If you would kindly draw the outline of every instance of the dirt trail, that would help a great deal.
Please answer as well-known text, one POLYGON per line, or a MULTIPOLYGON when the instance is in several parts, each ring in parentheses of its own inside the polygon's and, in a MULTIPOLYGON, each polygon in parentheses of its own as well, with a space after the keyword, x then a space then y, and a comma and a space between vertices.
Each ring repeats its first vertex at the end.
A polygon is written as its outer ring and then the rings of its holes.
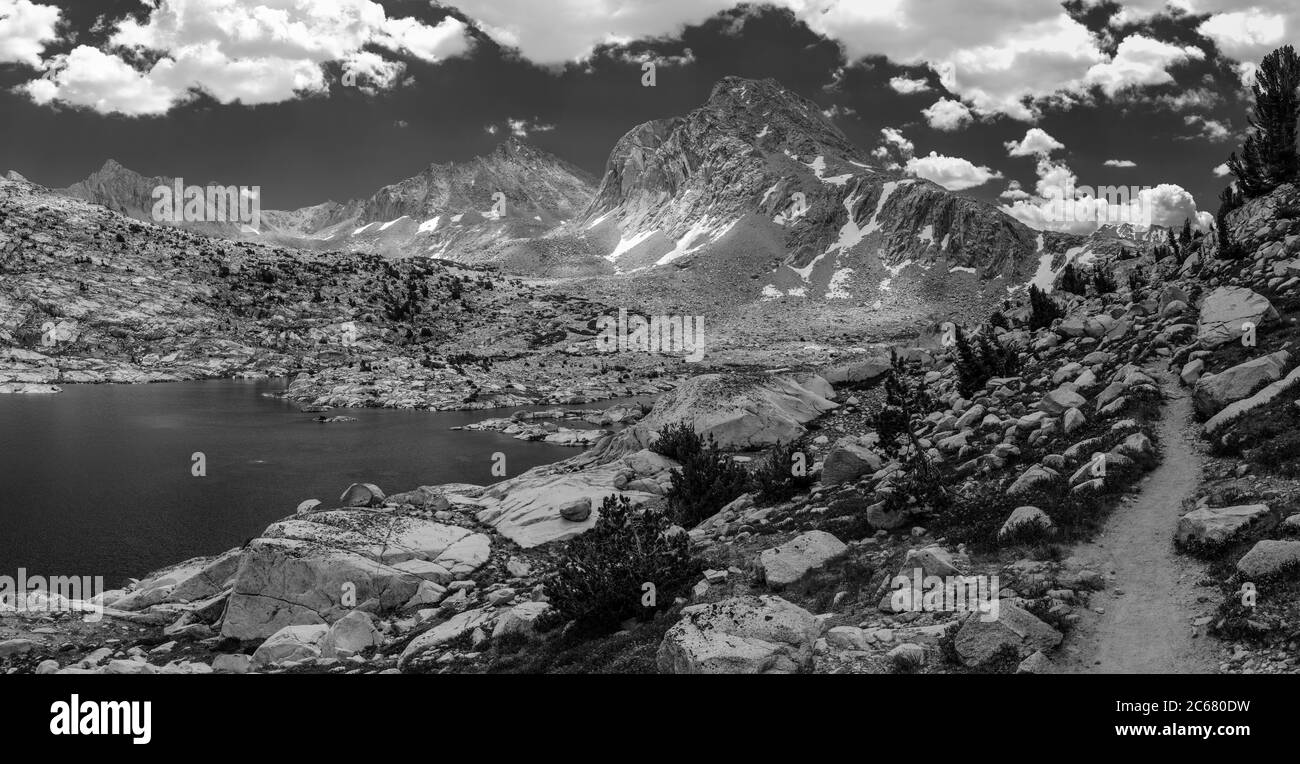
POLYGON ((1213 604, 1196 602, 1198 595, 1212 594, 1210 589, 1196 584, 1204 576, 1204 566, 1195 559, 1175 553, 1172 540, 1184 499, 1194 493, 1200 481, 1200 458, 1195 448, 1196 427, 1192 420, 1190 395, 1180 388, 1169 373, 1148 369, 1160 382, 1168 398, 1157 430, 1164 455, 1160 464, 1141 484, 1136 501, 1116 507, 1098 538, 1075 549, 1075 556, 1090 563, 1107 577, 1108 589, 1093 594, 1089 608, 1067 639, 1059 659, 1063 671, 1086 673, 1211 673, 1217 670, 1214 641, 1204 635, 1194 636, 1192 619, 1210 613, 1213 604))

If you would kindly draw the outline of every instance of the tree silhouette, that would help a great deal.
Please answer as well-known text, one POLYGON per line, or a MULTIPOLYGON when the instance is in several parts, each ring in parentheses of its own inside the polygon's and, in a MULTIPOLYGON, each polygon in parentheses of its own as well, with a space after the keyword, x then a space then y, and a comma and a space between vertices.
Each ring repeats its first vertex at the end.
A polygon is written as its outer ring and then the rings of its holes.
POLYGON ((1247 198, 1255 198, 1267 194, 1282 184, 1295 180, 1300 174, 1300 157, 1297 153, 1297 119, 1300 114, 1300 59, 1292 46, 1288 45, 1269 53, 1261 62, 1252 91, 1255 103, 1249 122, 1250 126, 1239 156, 1234 151, 1228 163, 1237 180, 1237 188, 1247 198))

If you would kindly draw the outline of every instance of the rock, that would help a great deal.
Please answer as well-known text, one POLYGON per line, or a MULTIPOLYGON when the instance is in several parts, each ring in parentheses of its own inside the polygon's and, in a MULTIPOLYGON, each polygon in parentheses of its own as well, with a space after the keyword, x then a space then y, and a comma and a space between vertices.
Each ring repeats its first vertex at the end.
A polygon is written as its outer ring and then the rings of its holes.
POLYGON ((1087 422, 1086 418, 1080 410, 1076 407, 1072 407, 1065 412, 1064 417, 1064 432, 1070 435, 1085 426, 1087 422))
POLYGON ((524 548, 533 548, 542 544, 570 539, 595 525, 599 517, 599 507, 607 496, 618 494, 627 497, 633 506, 639 506, 657 498, 655 494, 642 491, 615 489, 615 479, 627 472, 628 466, 621 459, 573 472, 554 472, 556 465, 544 465, 493 486, 475 501, 481 508, 476 513, 476 518, 524 548), (560 507, 582 500, 589 499, 592 510, 586 519, 579 521, 565 519, 560 513, 560 507))
POLYGON ((763 551, 760 556, 760 563, 767 586, 778 587, 793 583, 809 571, 819 567, 846 550, 847 546, 832 534, 822 531, 810 531, 794 538, 784 544, 763 551))
POLYGON ((1060 478, 1057 471, 1043 465, 1034 465, 1028 469, 1018 478, 1012 484, 1007 490, 1007 496, 1013 496, 1025 494, 1060 478))
POLYGON ((1256 504, 1216 508, 1203 507, 1181 516, 1175 531, 1175 542, 1183 547, 1189 545, 1215 547, 1223 544, 1252 525, 1269 516, 1270 510, 1268 506, 1263 504, 1256 504))
POLYGON ((558 509, 560 516, 564 519, 571 522, 581 522, 587 519, 591 515, 592 507, 592 502, 590 497, 584 496, 561 505, 558 509))
POLYGON ((332 624, 320 644, 321 656, 325 658, 345 658, 359 653, 382 642, 379 630, 375 627, 372 615, 355 609, 332 624))
POLYGON ((1027 611, 1013 604, 1008 600, 1002 600, 999 604, 998 618, 987 621, 988 613, 973 613, 965 619, 954 640, 954 648, 964 664, 969 667, 981 666, 1004 651, 1011 651, 1021 660, 1034 652, 1048 650, 1059 644, 1063 638, 1062 634, 1027 611))
POLYGON ((0 641, 0 660, 28 653, 37 645, 33 640, 22 638, 15 638, 2 641, 0 641))
POLYGON ((1048 657, 1041 651, 1036 651, 1018 664, 1015 674, 1050 674, 1055 673, 1055 668, 1048 657))
POLYGON ((302 502, 298 505, 295 511, 295 515, 301 515, 309 513, 321 505, 321 501, 316 499, 310 499, 302 502))
POLYGON ((1256 581, 1286 572, 1300 564, 1300 541, 1268 540, 1261 540, 1236 563, 1236 570, 1249 580, 1256 581))
POLYGON ((464 635, 469 634, 476 629, 488 627, 496 617, 496 611, 486 608, 467 610, 452 617, 446 621, 431 628, 413 639, 404 650, 399 659, 399 668, 406 669, 412 662, 421 658, 424 654, 464 635))
POLYGON ((249 656, 242 654, 234 653, 236 654, 222 654, 215 657, 211 665, 213 673, 246 674, 252 667, 252 662, 249 656))
POLYGON ((807 611, 778 597, 763 595, 728 598, 718 602, 691 606, 683 609, 681 620, 667 631, 658 651, 657 662, 661 673, 688 674, 759 674, 800 672, 810 668, 813 657, 813 645, 820 635, 821 627, 817 618, 807 611))
POLYGON ((1296 367, 1285 377, 1272 383, 1248 398, 1232 403, 1216 414, 1205 424, 1205 433, 1210 437, 1215 437, 1223 430, 1249 412, 1269 404, 1279 397, 1300 387, 1300 367, 1296 367))
POLYGON ((719 446, 726 449, 754 449, 770 447, 779 442, 787 443, 805 433, 803 424, 836 407, 835 403, 810 390, 788 377, 773 375, 736 375, 706 374, 689 378, 659 399, 649 414, 635 427, 655 432, 667 424, 685 423, 706 438, 713 437, 719 446))
POLYGON ((287 661, 299 661, 320 656, 321 652, 319 645, 329 631, 329 627, 323 624, 287 626, 277 631, 260 645, 252 656, 252 663, 256 666, 260 666, 287 661))
POLYGON ((1046 394, 1036 405, 1036 409, 1052 414, 1061 414, 1071 408, 1075 408, 1085 405, 1087 401, 1084 397, 1075 391, 1071 385, 1065 384, 1046 394))
POLYGON ((547 602, 528 601, 513 607, 500 617, 492 634, 493 639, 512 634, 521 634, 529 637, 538 635, 536 622, 552 608, 547 602))
POLYGON ((1243 324, 1250 322, 1259 327, 1263 322, 1278 318, 1278 313, 1266 298, 1245 287, 1221 286, 1212 291, 1201 303, 1198 327, 1198 339, 1203 347, 1212 348, 1226 343, 1240 340, 1243 335, 1243 324))
POLYGON ((1180 380, 1184 386, 1192 386, 1197 382, 1202 374, 1205 365, 1203 359, 1195 359, 1184 365, 1180 373, 1180 380))
POLYGON ((841 438, 834 443, 823 464, 821 476, 822 483, 826 485, 835 485, 855 480, 866 474, 873 473, 882 467, 882 459, 868 448, 860 444, 856 438, 841 438))
POLYGON ((1204 417, 1212 416, 1231 404, 1246 398, 1256 391, 1281 378, 1286 370, 1291 355, 1284 350, 1247 361, 1218 373, 1202 376, 1194 385, 1193 400, 1197 412, 1204 417))
POLYGON ((490 550, 487 536, 456 527, 394 513, 355 509, 320 512, 274 524, 243 550, 222 624, 221 635, 246 640, 263 638, 288 625, 329 624, 356 608, 380 614, 400 608, 417 595, 424 596, 433 585, 419 575, 394 567, 409 560, 422 560, 441 566, 452 579, 467 577, 487 560, 490 550))
POLYGON ((1037 507, 1031 506, 1022 506, 1016 508, 1008 517, 999 531, 998 536, 999 540, 1010 537, 1023 530, 1027 530, 1030 526, 1037 526, 1045 531, 1051 529, 1055 526, 1047 513, 1037 507))
POLYGON ((343 507, 370 507, 382 505, 385 497, 383 491, 373 484, 353 483, 344 491, 339 500, 343 507))

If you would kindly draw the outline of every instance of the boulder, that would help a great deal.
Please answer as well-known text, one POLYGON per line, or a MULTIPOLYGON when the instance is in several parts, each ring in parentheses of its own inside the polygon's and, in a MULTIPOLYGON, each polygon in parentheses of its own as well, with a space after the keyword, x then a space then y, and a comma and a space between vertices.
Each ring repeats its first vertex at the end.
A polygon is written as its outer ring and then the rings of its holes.
POLYGON ((375 626, 373 616, 363 611, 354 610, 333 623, 320 643, 321 656, 325 658, 344 658, 354 655, 381 643, 382 639, 378 630, 375 626))
POLYGON ((1270 510, 1266 504, 1255 504, 1216 508, 1203 507, 1181 516, 1175 531, 1175 540, 1178 545, 1211 546, 1218 546, 1226 542, 1250 526, 1269 516, 1270 510))
POLYGON ((1249 397, 1252 393, 1281 378, 1285 372, 1291 355, 1284 350, 1249 360, 1218 373, 1202 376, 1196 381, 1193 393, 1193 402, 1198 413, 1205 417, 1212 416, 1231 404, 1249 397))
POLYGON ((544 602, 530 601, 516 605, 499 618, 492 634, 493 639, 512 634, 519 634, 532 637, 537 635, 536 622, 551 609, 550 605, 544 602))
POLYGON ((321 651, 319 645, 330 629, 325 624, 288 626, 281 628, 264 641, 253 654, 252 661, 253 665, 258 667, 288 661, 298 661, 321 656, 321 651))
POLYGON ((378 506, 384 502, 385 494, 376 485, 367 483, 353 483, 344 491, 339 500, 341 505, 345 507, 367 507, 378 506))
POLYGON ((813 614, 779 597, 763 595, 730 598, 713 603, 691 606, 683 609, 681 620, 667 631, 658 651, 657 662, 661 673, 688 674, 765 674, 802 672, 812 667, 813 645, 820 635, 822 625, 813 614))
POLYGON ((763 551, 760 556, 760 563, 767 586, 778 587, 793 583, 809 571, 823 565, 829 560, 845 551, 848 547, 831 533, 814 530, 802 534, 781 545, 763 551))
POLYGON ((1016 508, 1008 517, 999 531, 998 536, 1000 540, 1014 535, 1022 530, 1026 530, 1034 525, 1045 530, 1051 530, 1054 525, 1047 513, 1035 506, 1022 506, 1016 508))
POLYGON ((1047 393, 1036 405, 1036 409, 1052 414, 1062 414, 1068 409, 1080 407, 1086 404, 1086 399, 1074 390, 1073 386, 1067 383, 1047 393))
POLYGON ((1290 571, 1294 571, 1300 564, 1300 541, 1274 540, 1261 540, 1236 563, 1236 570, 1248 580, 1257 581, 1290 571))
POLYGON ((1248 398, 1231 403, 1205 423, 1205 433, 1210 437, 1214 437, 1247 413, 1270 404, 1279 397, 1300 388, 1300 367, 1296 367, 1285 377, 1272 383, 1248 398))
POLYGON ((969 667, 981 666, 1005 652, 1012 652, 1019 661, 1038 651, 1047 651, 1059 644, 1063 637, 1061 633, 1032 614, 1007 600, 1001 600, 998 605, 998 615, 996 619, 989 619, 987 613, 973 613, 966 617, 954 640, 954 648, 964 664, 969 667))
POLYGON ((1278 314, 1267 298, 1245 287, 1222 286, 1215 289, 1205 297, 1200 307, 1200 316, 1197 329, 1199 341, 1203 347, 1210 348, 1242 339, 1243 325, 1248 322, 1259 326, 1264 322, 1277 318, 1278 314))
POLYGON ((859 443, 857 438, 846 437, 837 440, 828 453, 823 463, 821 478, 823 485, 834 485, 855 480, 866 474, 873 473, 882 467, 882 459, 870 449, 859 443))

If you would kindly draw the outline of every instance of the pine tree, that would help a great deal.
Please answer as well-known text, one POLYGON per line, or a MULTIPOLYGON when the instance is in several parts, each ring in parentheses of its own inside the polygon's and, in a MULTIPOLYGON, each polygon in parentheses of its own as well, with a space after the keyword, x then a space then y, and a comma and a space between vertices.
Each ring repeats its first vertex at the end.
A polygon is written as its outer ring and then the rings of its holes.
POLYGON ((1086 295, 1087 289, 1087 282, 1085 278, 1079 271, 1072 262, 1066 265, 1062 272, 1061 279, 1060 290, 1069 292, 1080 295, 1086 295))
POLYGON ((1054 299, 1040 289, 1035 285, 1031 284, 1029 290, 1031 309, 1031 314, 1029 319, 1030 329, 1034 330, 1050 326, 1055 319, 1063 316, 1064 312, 1054 299))
POLYGON ((1249 122, 1250 126, 1239 157, 1235 151, 1227 164, 1237 179, 1237 187, 1246 198, 1256 198, 1300 177, 1300 157, 1297 153, 1297 120, 1300 116, 1300 60, 1292 46, 1288 45, 1271 52, 1264 58, 1256 74, 1256 81, 1252 89, 1255 103, 1249 122))
POLYGON ((1179 241, 1180 244, 1183 249, 1187 248, 1192 242, 1193 238, 1192 227, 1190 218, 1185 218, 1184 225, 1180 234, 1179 241))

